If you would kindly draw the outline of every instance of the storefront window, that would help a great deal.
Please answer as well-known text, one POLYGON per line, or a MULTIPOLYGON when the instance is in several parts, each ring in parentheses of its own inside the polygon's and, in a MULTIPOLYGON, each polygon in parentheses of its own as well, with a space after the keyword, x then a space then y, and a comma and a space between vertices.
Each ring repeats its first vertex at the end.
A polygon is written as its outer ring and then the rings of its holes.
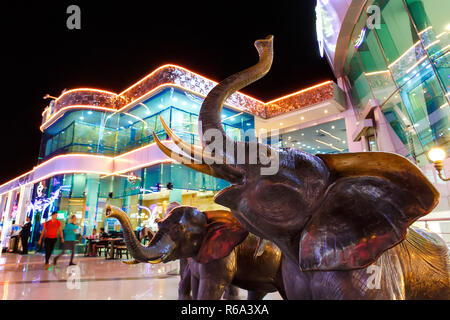
MULTIPOLYGON (((154 142, 152 133, 155 132, 160 139, 165 140, 167 136, 159 120, 159 115, 183 139, 189 143, 200 144, 198 137, 198 114, 203 99, 191 94, 174 88, 166 89, 145 101, 136 105, 132 110, 118 113, 108 113, 93 111, 77 111, 69 112, 44 132, 40 157, 41 162, 58 154, 75 153, 87 153, 102 154, 111 156, 118 155, 148 144, 154 142)), ((226 132, 235 139, 241 140, 243 130, 254 128, 254 116, 229 109, 225 107, 222 113, 223 125, 226 132)))
POLYGON ((347 133, 344 119, 338 120, 298 130, 280 135, 280 141, 273 147, 282 148, 295 148, 312 154, 331 153, 341 153, 348 152, 347 133))
POLYGON ((422 129, 418 133, 422 146, 431 146, 435 143, 444 146, 449 142, 450 115, 449 108, 438 81, 432 70, 427 72, 413 78, 399 91, 401 95, 412 122, 416 128, 422 129))
POLYGON ((382 10, 381 17, 381 25, 379 29, 374 29, 377 35, 383 49, 384 54, 387 60, 389 68, 398 86, 401 86, 409 80, 410 73, 422 62, 427 58, 425 50, 414 27, 402 0, 381 0, 379 4, 382 10))
POLYGON ((358 56, 355 53, 346 66, 345 71, 347 75, 351 86, 351 90, 352 104, 361 110, 366 106, 369 100, 373 98, 367 78, 365 74, 363 66, 358 56))
POLYGON ((450 20, 448 14, 442 14, 450 12, 450 1, 440 1, 438 5, 435 1, 411 0, 404 0, 411 14, 413 20, 419 32, 421 38, 425 45, 429 55, 435 66, 439 77, 442 82, 446 92, 450 92, 449 67, 449 58, 448 54, 450 49, 449 47, 450 41, 450 20))

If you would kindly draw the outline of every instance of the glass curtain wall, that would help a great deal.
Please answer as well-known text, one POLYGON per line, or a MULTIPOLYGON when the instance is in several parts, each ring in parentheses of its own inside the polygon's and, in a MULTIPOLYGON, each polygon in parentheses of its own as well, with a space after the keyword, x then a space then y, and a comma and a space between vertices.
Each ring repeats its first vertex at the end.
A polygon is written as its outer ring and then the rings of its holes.
MULTIPOLYGON (((159 119, 159 115, 181 137, 188 143, 200 144, 198 137, 198 115, 202 101, 198 96, 172 88, 163 91, 144 102, 139 104, 130 111, 118 113, 109 113, 94 111, 75 111, 67 114, 44 133, 41 150, 40 159, 42 161, 59 154, 76 153, 89 153, 113 156, 126 152, 153 142, 153 131, 163 140, 167 138, 159 119)), ((244 139, 243 131, 254 128, 254 119, 251 115, 224 108, 222 114, 223 126, 228 135, 237 140, 244 139)), ((254 133, 250 139, 254 138, 254 133)))
POLYGON ((346 127, 344 118, 337 120, 306 128, 294 131, 280 135, 280 139, 274 147, 279 148, 294 148, 313 154, 343 153, 348 151, 348 147, 346 127))
POLYGON ((352 88, 350 93, 355 106, 360 110, 364 109, 369 99, 379 99, 384 114, 394 130, 410 152, 409 156, 420 165, 427 165, 426 151, 435 145, 439 145, 450 151, 450 135, 449 78, 450 20, 445 12, 450 12, 450 2, 442 0, 377 0, 366 5, 375 4, 381 8, 381 26, 372 30, 364 27, 368 17, 365 9, 357 22, 351 39, 344 69, 348 77, 352 88))

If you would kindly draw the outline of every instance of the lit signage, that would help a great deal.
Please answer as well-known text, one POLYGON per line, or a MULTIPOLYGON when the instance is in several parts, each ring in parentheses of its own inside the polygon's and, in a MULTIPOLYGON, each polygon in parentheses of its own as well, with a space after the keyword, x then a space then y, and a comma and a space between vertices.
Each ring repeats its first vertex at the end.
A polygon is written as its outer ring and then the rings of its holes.
POLYGON ((361 32, 358 37, 356 41, 355 42, 354 48, 355 47, 357 49, 361 46, 365 39, 366 34, 367 30, 365 27, 361 30, 361 32))
POLYGON ((43 193, 44 187, 42 182, 40 182, 37 188, 37 197, 42 197, 43 193))
MULTIPOLYGON (((44 187, 41 181, 38 186, 36 191, 37 197, 33 202, 28 205, 27 212, 28 217, 30 213, 39 212, 44 213, 48 208, 48 212, 52 212, 52 208, 55 202, 61 195, 61 191, 70 191, 71 186, 62 186, 55 191, 51 194, 50 198, 43 198, 43 193, 44 187)), ((59 215, 58 218, 59 220, 59 215)))
POLYGON ((319 49, 320 55, 323 59, 324 53, 324 40, 323 27, 322 12, 321 5, 318 0, 315 11, 316 9, 316 24, 317 40, 319 45, 319 49))

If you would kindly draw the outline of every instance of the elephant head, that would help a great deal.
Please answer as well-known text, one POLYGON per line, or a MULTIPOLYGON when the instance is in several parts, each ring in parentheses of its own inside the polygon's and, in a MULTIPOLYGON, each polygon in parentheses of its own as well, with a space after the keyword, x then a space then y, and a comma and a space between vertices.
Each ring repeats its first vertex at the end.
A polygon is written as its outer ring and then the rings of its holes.
POLYGON ((143 246, 137 239, 133 231, 129 218, 123 211, 118 208, 110 206, 106 210, 109 217, 113 217, 119 220, 123 228, 124 238, 130 253, 137 262, 148 262, 152 263, 167 262, 183 258, 193 258, 201 263, 207 263, 228 256, 235 246, 239 244, 247 237, 248 233, 232 215, 229 211, 210 211, 202 212, 193 207, 183 206, 179 206, 172 209, 164 219, 158 222, 159 229, 154 236, 148 246, 143 246))
MULTIPOLYGON (((284 255, 299 265, 300 270, 351 270, 363 268, 374 262, 382 253, 405 239, 407 229, 414 221, 430 212, 438 203, 439 193, 417 167, 407 159, 395 154, 378 152, 314 155, 294 149, 276 150, 262 144, 257 144, 257 150, 267 150, 270 155, 279 159, 279 169, 274 175, 262 175, 260 169, 265 166, 262 161, 238 163, 235 152, 229 152, 225 147, 214 154, 203 152, 201 147, 187 145, 165 126, 167 132, 181 151, 170 150, 155 137, 157 143, 163 152, 175 159, 202 156, 203 163, 182 163, 196 170, 229 181, 232 185, 216 195, 215 202, 229 208, 235 216, 247 230, 262 238, 271 240, 280 247, 284 255), (226 159, 223 164, 210 164, 209 159, 218 155, 226 159)), ((199 119, 199 133, 205 150, 207 130, 214 129, 222 133, 227 144, 234 144, 236 150, 243 145, 246 152, 256 147, 249 142, 237 142, 226 136, 221 124, 221 110, 226 99, 236 91, 265 75, 270 70, 273 54, 273 36, 264 39, 255 42, 260 58, 257 64, 222 81, 208 94, 201 108, 199 119)))

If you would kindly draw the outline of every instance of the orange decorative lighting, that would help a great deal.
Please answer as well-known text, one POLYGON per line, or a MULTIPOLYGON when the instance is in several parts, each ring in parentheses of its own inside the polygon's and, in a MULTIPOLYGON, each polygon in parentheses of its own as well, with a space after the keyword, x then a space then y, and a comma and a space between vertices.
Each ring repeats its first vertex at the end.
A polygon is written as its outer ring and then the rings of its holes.
POLYGON ((317 88, 325 85, 333 83, 334 82, 330 80, 325 82, 324 82, 308 88, 293 93, 270 101, 264 104, 271 104, 278 101, 292 97, 300 94, 317 88))

